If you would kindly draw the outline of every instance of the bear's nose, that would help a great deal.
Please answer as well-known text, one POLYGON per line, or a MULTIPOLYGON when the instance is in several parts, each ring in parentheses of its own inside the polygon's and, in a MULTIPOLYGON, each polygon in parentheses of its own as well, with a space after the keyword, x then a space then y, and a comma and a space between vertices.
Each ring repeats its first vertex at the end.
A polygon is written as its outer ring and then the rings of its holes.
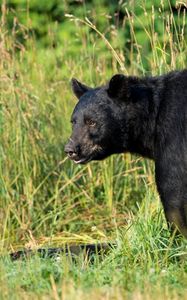
POLYGON ((72 144, 68 143, 65 147, 64 150, 66 154, 67 154, 69 158, 73 159, 77 157, 78 155, 78 147, 74 147, 72 144))

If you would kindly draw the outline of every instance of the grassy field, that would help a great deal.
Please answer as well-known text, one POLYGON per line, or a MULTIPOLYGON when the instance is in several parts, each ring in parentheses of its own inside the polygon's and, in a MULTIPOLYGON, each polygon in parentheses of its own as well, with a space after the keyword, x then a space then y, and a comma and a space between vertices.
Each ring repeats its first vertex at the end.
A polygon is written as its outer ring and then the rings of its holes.
POLYGON ((144 23, 127 9, 124 30, 128 24, 131 37, 128 58, 124 56, 123 45, 114 46, 116 40, 120 39, 120 32, 117 27, 106 28, 106 33, 111 30, 113 39, 106 38, 106 34, 86 18, 80 19, 71 14, 66 15, 67 21, 73 30, 71 39, 66 39, 66 29, 64 29, 64 43, 58 47, 53 46, 53 34, 48 33, 49 46, 45 49, 38 46, 35 37, 28 34, 28 28, 17 23, 10 32, 7 28, 6 20, 8 13, 6 5, 2 5, 0 39, 0 166, 0 299, 80 299, 142 299, 187 299, 187 241, 180 236, 174 239, 168 232, 162 208, 154 181, 154 166, 152 162, 127 154, 113 156, 102 162, 93 162, 84 166, 77 166, 66 159, 63 149, 71 130, 69 119, 76 100, 70 89, 70 78, 75 77, 92 86, 104 83, 116 72, 139 75, 150 74, 160 74, 176 68, 185 68, 187 62, 186 17, 185 10, 179 11, 180 27, 170 10, 166 16, 160 11, 160 18, 163 29, 163 38, 162 43, 157 35, 155 25, 156 20, 154 6, 149 17, 150 23, 144 23), (59 259, 42 259, 36 255, 25 261, 12 262, 7 254, 18 249, 35 249, 41 247, 52 247, 75 243, 92 243, 114 241, 117 246, 101 259, 96 255, 92 263, 81 255, 74 261, 62 255, 59 259), (137 21, 150 42, 150 55, 145 57, 143 42, 138 42, 134 25, 137 21), (18 30, 25 38, 23 45, 17 38, 18 30), (77 41, 81 42, 81 46, 72 55, 72 49, 76 49, 77 41), (144 66, 145 59, 148 69, 144 66))

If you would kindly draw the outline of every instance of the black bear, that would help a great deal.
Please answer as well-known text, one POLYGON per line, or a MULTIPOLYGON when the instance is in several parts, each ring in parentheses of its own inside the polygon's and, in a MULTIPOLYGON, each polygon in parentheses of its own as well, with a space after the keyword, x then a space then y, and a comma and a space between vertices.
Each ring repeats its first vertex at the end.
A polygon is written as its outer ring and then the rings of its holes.
POLYGON ((72 115, 71 119, 73 131, 68 143, 65 147, 65 151, 70 159, 77 163, 83 164, 93 160, 100 160, 105 158, 112 154, 127 152, 136 153, 155 161, 155 173, 157 188, 162 201, 167 221, 179 229, 183 235, 187 237, 187 70, 170 72, 164 76, 139 78, 120 74, 114 75, 106 85, 100 87, 92 88, 86 86, 75 79, 72 79, 72 88, 74 93, 79 100, 72 115))

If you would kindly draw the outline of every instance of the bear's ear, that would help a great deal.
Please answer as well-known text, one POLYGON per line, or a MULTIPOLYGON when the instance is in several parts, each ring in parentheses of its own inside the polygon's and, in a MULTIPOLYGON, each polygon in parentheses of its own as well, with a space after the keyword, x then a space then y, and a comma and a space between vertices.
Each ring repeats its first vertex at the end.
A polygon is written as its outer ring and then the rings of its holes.
POLYGON ((128 78, 122 74, 117 74, 113 76, 109 82, 109 86, 107 91, 109 96, 113 98, 126 98, 127 95, 128 97, 128 78))
POLYGON ((73 77, 71 81, 72 89, 75 95, 78 99, 85 93, 90 90, 92 89, 81 83, 77 80, 74 78, 73 77))

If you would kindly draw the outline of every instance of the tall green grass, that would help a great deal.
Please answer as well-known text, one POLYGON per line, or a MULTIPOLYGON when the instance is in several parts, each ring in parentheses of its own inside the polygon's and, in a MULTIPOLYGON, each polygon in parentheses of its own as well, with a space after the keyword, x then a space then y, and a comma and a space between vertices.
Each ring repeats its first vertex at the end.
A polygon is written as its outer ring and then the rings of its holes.
MULTIPOLYGON (((174 241, 169 235, 154 181, 154 163, 129 154, 113 156, 102 162, 93 162, 85 166, 76 166, 66 159, 63 149, 71 130, 69 119, 76 100, 72 94, 69 83, 71 78, 75 77, 91 86, 102 84, 114 73, 123 71, 128 74, 144 75, 150 73, 156 75, 178 68, 185 68, 187 53, 186 42, 186 19, 185 10, 179 10, 180 26, 171 12, 164 14, 164 0, 160 5, 160 16, 163 26, 163 42, 160 41, 155 28, 155 11, 152 5, 152 15, 147 15, 145 4, 141 2, 145 17, 144 23, 132 11, 126 10, 124 29, 129 26, 131 35, 130 50, 114 47, 113 40, 106 39, 105 34, 88 19, 81 19, 73 15, 67 15, 69 22, 74 24, 74 34, 71 41, 59 48, 50 47, 46 49, 38 48, 34 37, 27 35, 27 28, 19 26, 25 35, 26 44, 21 45, 16 38, 16 25, 11 32, 7 30, 6 23, 7 14, 6 1, 3 0, 0 31, 1 42, 0 47, 0 185, 0 252, 2 256, 0 260, 0 298, 5 299, 140 299, 186 299, 187 285, 186 242, 181 236, 174 241), (96 241, 115 241, 118 247, 100 262, 96 256, 93 265, 81 257, 74 263, 63 257, 59 260, 43 260, 35 257, 25 262, 12 263, 6 254, 20 248, 35 248, 43 246, 58 246, 68 243, 98 242, 96 241), (144 66, 143 41, 138 41, 135 26, 137 22, 147 35, 150 45, 150 52, 147 58, 149 73, 144 66), (82 40, 82 48, 73 58, 70 54, 72 45, 76 44, 76 39, 82 40), (128 65, 124 56, 125 50, 128 55, 128 65), (101 44, 105 52, 99 51, 101 44)), ((112 27, 114 39, 120 39, 120 35, 117 27, 112 27)))

